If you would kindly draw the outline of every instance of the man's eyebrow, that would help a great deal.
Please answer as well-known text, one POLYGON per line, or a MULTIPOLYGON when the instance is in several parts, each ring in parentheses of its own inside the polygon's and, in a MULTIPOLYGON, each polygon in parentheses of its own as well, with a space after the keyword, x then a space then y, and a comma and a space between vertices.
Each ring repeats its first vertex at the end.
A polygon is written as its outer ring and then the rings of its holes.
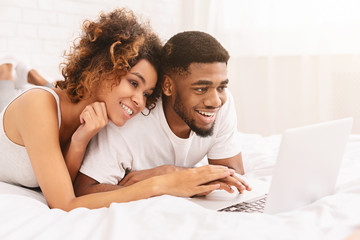
POLYGON ((137 72, 129 72, 132 74, 136 76, 141 79, 141 81, 145 84, 146 81, 145 80, 141 74, 137 72))
POLYGON ((229 79, 227 79, 223 81, 222 80, 221 85, 229 84, 227 83, 229 83, 229 79))
MULTIPOLYGON (((193 85, 212 85, 213 83, 212 81, 206 80, 200 80, 191 84, 191 85, 195 86, 193 85)), ((227 79, 225 80, 220 83, 221 85, 228 84, 229 82, 229 80, 227 79)))
POLYGON ((198 81, 191 84, 192 85, 211 85, 214 83, 212 81, 206 80, 198 80, 198 81))

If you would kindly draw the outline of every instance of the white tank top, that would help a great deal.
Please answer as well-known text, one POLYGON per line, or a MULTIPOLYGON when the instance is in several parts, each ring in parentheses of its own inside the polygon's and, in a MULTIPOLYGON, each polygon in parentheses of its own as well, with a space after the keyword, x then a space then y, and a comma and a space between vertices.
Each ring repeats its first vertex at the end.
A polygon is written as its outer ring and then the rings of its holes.
POLYGON ((25 91, 20 94, 6 106, 0 114, 0 181, 32 188, 39 187, 38 183, 25 147, 16 144, 9 139, 6 135, 4 130, 3 121, 4 112, 5 112, 10 103, 25 92, 35 88, 40 88, 51 93, 54 97, 57 103, 58 114, 59 124, 60 129, 61 120, 60 103, 58 95, 50 88, 42 87, 34 87, 25 91))

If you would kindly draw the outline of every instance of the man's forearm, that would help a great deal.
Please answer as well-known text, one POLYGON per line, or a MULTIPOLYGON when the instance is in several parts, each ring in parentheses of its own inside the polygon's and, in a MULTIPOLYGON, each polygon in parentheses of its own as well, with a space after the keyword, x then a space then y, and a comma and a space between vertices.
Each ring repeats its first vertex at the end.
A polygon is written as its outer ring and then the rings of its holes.
POLYGON ((142 181, 151 177, 162 175, 178 171, 184 170, 186 168, 182 167, 178 167, 173 165, 164 165, 150 169, 129 172, 121 181, 118 185, 124 186, 128 186, 134 184, 134 183, 142 181))
POLYGON ((100 183, 84 174, 83 175, 80 171, 74 183, 74 188, 76 196, 80 196, 92 193, 103 192, 105 192, 115 190, 123 187, 124 186, 108 184, 104 183, 100 183))
POLYGON ((209 159, 209 164, 226 166, 233 169, 238 173, 242 175, 246 174, 245 173, 243 165, 242 156, 242 155, 240 152, 239 154, 233 157, 224 159, 209 159))

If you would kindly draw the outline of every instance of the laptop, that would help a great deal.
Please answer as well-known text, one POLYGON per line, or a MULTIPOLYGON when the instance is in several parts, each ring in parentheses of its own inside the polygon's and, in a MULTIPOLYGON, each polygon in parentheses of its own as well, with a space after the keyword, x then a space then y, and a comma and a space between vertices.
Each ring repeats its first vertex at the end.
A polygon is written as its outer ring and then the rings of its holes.
POLYGON ((281 142, 278 153, 277 159, 270 184, 256 179, 246 179, 253 190, 240 194, 236 191, 231 194, 223 190, 217 190, 204 197, 198 197, 190 198, 189 200, 202 206, 213 210, 231 212, 262 212, 274 214, 298 209, 324 197, 334 193, 337 178, 347 142, 351 131, 353 121, 352 117, 343 119, 306 126, 287 130, 283 133, 281 142))

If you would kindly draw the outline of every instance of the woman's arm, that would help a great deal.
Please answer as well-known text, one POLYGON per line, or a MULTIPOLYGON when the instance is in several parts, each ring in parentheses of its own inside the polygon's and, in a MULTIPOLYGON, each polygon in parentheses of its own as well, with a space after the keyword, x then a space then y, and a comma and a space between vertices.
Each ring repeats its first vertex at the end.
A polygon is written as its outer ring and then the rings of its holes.
POLYGON ((85 107, 80 116, 79 121, 81 125, 78 128, 73 134, 71 138, 70 142, 66 148, 63 152, 65 160, 72 182, 74 182, 79 170, 88 144, 93 136, 101 130, 108 123, 108 119, 106 110, 105 103, 101 102, 96 102, 92 104, 85 107))
POLYGON ((60 148, 58 123, 56 102, 50 93, 40 90, 34 90, 25 93, 23 97, 16 100, 16 114, 11 118, 14 120, 19 133, 26 148, 36 177, 42 191, 48 204, 52 208, 58 208, 68 211, 78 207, 94 208, 107 207, 113 202, 124 202, 147 198, 164 194, 187 197, 203 192, 214 190, 218 188, 220 184, 208 185, 202 184, 226 177, 234 173, 234 171, 222 166, 207 166, 200 168, 187 170, 159 176, 153 177, 126 187, 113 191, 91 194, 80 197, 75 197, 71 179, 60 148))

